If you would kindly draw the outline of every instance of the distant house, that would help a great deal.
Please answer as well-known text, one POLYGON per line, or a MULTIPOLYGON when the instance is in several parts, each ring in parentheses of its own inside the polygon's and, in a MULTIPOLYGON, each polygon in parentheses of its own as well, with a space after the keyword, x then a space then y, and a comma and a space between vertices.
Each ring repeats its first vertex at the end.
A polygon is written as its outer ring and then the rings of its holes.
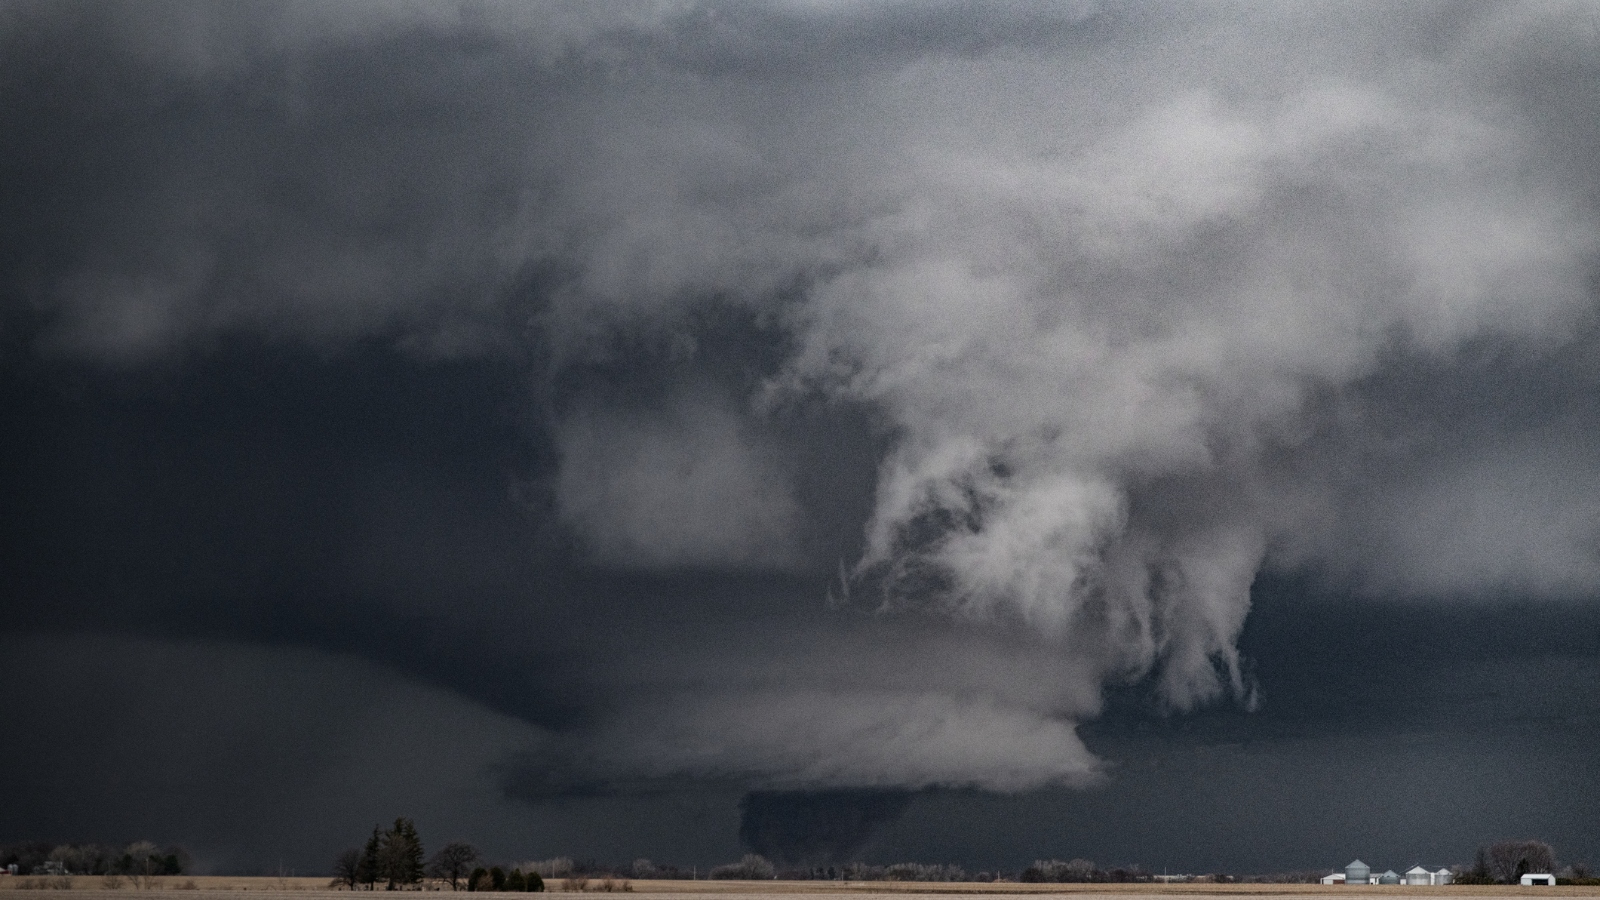
POLYGON ((1345 884, 1347 877, 1345 873, 1334 873, 1323 877, 1320 882, 1325 885, 1338 884, 1345 884))
POLYGON ((1370 883, 1370 867, 1358 859, 1345 866, 1345 883, 1352 885, 1364 885, 1370 883))
POLYGON ((1554 886, 1556 882, 1554 874, 1544 873, 1528 873, 1521 876, 1520 883, 1523 886, 1541 885, 1546 886, 1554 886))

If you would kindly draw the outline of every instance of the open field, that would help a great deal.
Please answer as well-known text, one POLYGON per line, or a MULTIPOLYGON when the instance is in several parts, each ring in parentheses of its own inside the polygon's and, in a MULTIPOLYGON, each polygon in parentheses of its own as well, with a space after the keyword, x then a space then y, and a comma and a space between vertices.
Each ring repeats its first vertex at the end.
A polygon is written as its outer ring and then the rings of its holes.
MULTIPOLYGON (((1145 900, 1151 898, 1205 895, 1232 896, 1248 895, 1254 900, 1306 900, 1308 894, 1336 898, 1404 895, 1493 898, 1558 897, 1600 897, 1600 887, 1445 886, 1441 887, 1375 886, 1361 887, 1264 884, 1055 884, 780 881, 667 881, 633 880, 628 900, 760 900, 778 895, 805 895, 810 900, 847 900, 867 894, 895 894, 896 900, 937 899, 951 895, 1030 894, 1071 896, 1071 900, 1145 900)), ((351 900, 349 891, 329 890, 327 878, 280 877, 181 876, 158 879, 150 888, 137 890, 125 882, 121 889, 151 900, 229 900, 245 890, 258 900, 351 900)), ((39 891, 52 900, 105 900, 109 889, 99 876, 81 876, 70 879, 70 888, 60 879, 51 880, 61 886, 39 891)), ((0 892, 41 883, 37 878, 0 878, 0 892)), ((562 893, 556 880, 552 893, 562 893)))

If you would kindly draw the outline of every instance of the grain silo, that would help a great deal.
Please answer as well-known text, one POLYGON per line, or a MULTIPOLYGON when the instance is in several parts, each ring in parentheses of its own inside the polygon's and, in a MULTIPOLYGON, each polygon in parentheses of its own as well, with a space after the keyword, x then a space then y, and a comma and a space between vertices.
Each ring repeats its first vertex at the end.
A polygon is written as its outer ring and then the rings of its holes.
POLYGON ((1345 883, 1351 885, 1364 885, 1369 883, 1370 867, 1358 859, 1345 866, 1345 872, 1346 878, 1345 883))
POLYGON ((1407 871, 1404 876, 1404 883, 1407 885, 1420 885, 1425 886, 1433 884, 1433 873, 1422 866, 1418 865, 1407 871))
POLYGON ((1401 883, 1401 879, 1399 875, 1392 870, 1388 870, 1378 877, 1377 883, 1385 885, 1396 885, 1401 883))

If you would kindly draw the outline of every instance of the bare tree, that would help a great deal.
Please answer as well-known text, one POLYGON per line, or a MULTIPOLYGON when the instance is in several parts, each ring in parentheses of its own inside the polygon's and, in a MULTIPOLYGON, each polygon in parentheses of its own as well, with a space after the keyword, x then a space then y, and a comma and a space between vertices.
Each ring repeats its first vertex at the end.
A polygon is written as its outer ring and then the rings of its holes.
POLYGON ((710 878, 715 879, 765 880, 773 879, 775 871, 773 865, 763 857, 754 853, 745 855, 739 862, 714 867, 711 871, 710 878))
POLYGON ((62 874, 73 874, 81 870, 77 863, 78 854, 73 846, 63 844, 52 849, 47 858, 53 869, 59 869, 62 874))
POLYGON ((1516 884, 1522 875, 1531 872, 1552 873, 1555 863, 1554 850, 1545 842, 1534 840, 1499 842, 1487 848, 1485 860, 1489 871, 1496 881, 1505 884, 1516 884))
POLYGON ((126 873, 137 889, 148 889, 154 886, 156 877, 164 868, 159 847, 150 841, 137 841, 125 849, 123 860, 126 873))
POLYGON ((460 881, 468 875, 481 856, 471 844, 463 842, 452 842, 447 844, 432 857, 427 868, 428 877, 449 881, 452 890, 458 890, 460 881))
POLYGON ((528 862, 523 867, 537 872, 546 879, 567 877, 573 873, 575 866, 574 861, 568 857, 558 857, 550 859, 528 862))
POLYGON ((352 848, 344 851, 336 858, 334 865, 334 877, 330 886, 344 886, 354 890, 361 879, 362 871, 362 854, 360 850, 352 848))

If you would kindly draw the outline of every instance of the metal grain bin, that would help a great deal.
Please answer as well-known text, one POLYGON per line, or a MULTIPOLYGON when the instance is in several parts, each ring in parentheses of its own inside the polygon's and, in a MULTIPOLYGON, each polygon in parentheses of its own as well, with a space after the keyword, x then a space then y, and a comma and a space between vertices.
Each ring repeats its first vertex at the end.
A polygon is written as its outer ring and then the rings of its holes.
POLYGON ((1367 864, 1358 859, 1345 866, 1346 883, 1351 885, 1360 884, 1368 884, 1371 870, 1367 864))

